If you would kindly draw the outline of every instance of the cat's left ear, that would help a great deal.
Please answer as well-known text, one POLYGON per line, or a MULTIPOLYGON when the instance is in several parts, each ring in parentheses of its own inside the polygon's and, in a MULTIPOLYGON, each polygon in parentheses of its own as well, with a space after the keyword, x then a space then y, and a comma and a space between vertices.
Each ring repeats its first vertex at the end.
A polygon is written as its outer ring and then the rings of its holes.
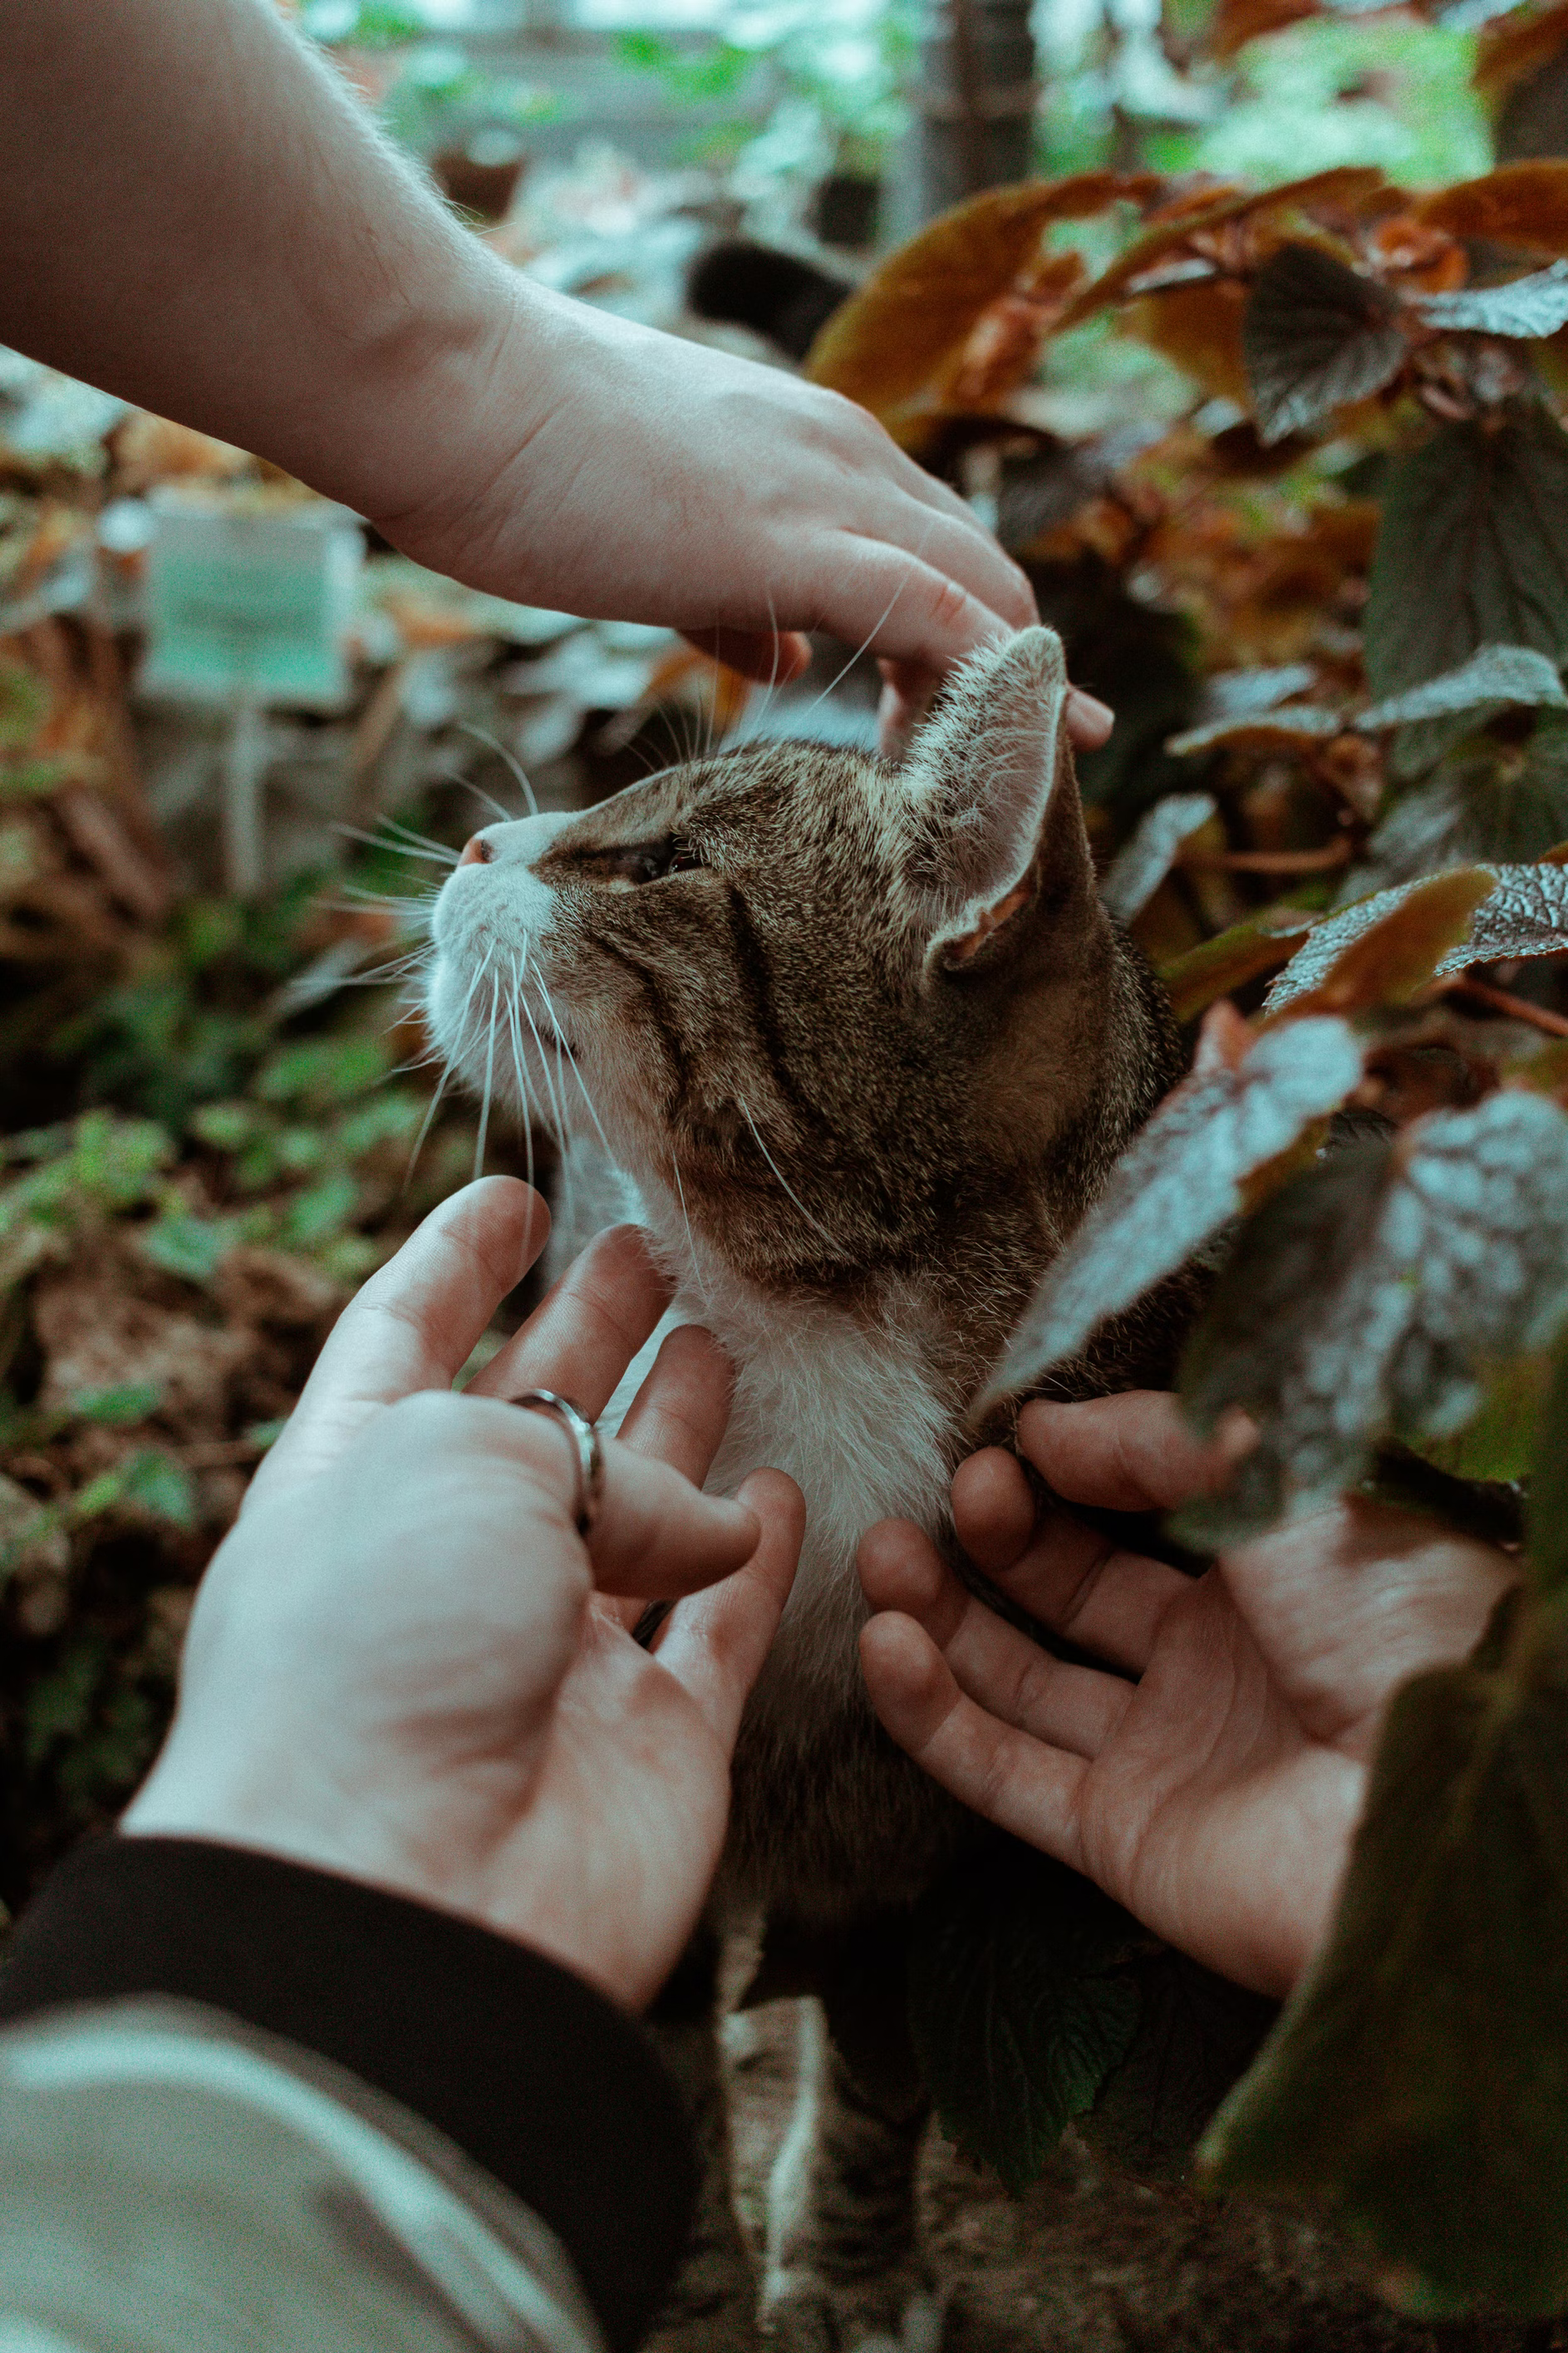
POLYGON ((932 949, 948 966, 967 962, 1046 891, 1056 905, 1080 900, 1098 907, 1095 879, 1067 730, 1068 676, 1061 641, 1053 630, 1036 627, 967 662, 949 681, 936 708, 913 742, 902 773, 907 818, 913 836, 907 872, 932 949))

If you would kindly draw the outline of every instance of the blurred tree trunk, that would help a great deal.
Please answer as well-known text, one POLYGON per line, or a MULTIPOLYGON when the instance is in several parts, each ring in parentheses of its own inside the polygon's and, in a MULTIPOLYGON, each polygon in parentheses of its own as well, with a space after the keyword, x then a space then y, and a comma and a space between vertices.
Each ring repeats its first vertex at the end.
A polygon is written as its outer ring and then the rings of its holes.
POLYGON ((1568 156, 1568 49, 1567 46, 1541 70, 1510 91, 1499 114, 1495 131, 1495 150, 1500 163, 1568 156))
POLYGON ((1028 0, 928 0, 921 47, 916 170, 920 211, 927 219, 987 187, 1027 178, 1032 169, 1032 129, 1037 93, 1028 0))

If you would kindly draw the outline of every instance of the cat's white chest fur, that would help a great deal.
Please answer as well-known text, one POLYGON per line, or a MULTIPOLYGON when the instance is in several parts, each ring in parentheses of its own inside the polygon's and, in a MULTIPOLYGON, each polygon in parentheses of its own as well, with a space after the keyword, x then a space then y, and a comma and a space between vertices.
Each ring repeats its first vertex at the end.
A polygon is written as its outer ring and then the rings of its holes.
MULTIPOLYGON (((670 1327, 699 1322, 715 1333, 737 1369, 729 1428, 707 1483, 730 1493, 752 1471, 767 1465, 787 1472, 802 1490, 807 1513, 800 1565, 784 1621, 752 1699, 752 1715, 786 1707, 797 1725, 801 1711, 826 1715, 853 1704, 858 1685, 856 1635, 867 1613, 855 1568, 855 1553, 865 1530, 884 1517, 907 1517, 934 1534, 943 1518, 952 1464, 951 1414, 926 1370, 915 1302, 892 1302, 874 1324, 817 1300, 793 1301, 757 1292, 704 1253, 699 1277, 687 1283, 625 1379, 605 1419, 615 1429, 670 1327)), ((638 1201, 636 1213, 657 1231, 663 1224, 657 1202, 638 1201)), ((691 1263, 684 1228, 660 1237, 691 1263)))

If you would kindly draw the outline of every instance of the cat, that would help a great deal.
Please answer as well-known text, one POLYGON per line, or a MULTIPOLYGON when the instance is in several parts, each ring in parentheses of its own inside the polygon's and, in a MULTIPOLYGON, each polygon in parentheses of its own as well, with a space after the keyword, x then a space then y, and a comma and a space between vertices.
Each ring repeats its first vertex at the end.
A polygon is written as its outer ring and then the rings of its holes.
MULTIPOLYGON (((436 1040, 465 1078, 544 1105, 562 1140, 600 1133, 679 1291, 674 1314, 713 1329, 737 1367, 733 1414, 711 1483, 727 1489, 761 1462, 789 1471, 806 1496, 807 1535, 794 1594, 742 1724, 715 1917, 768 1915, 771 1947, 852 1956, 827 1994, 831 2076, 807 2206, 775 2253, 771 2322, 788 2347, 851 2345, 893 2333, 921 2279, 910 2188, 923 2109, 899 2052, 896 1920, 960 1845, 969 1819, 880 1732, 858 1676, 858 1538, 889 1514, 942 1532, 952 1469, 974 1440, 967 1411, 1043 1271, 1183 1064, 1176 1023, 1151 970, 1100 904, 1066 727, 1066 662, 1055 633, 1033 628, 958 670, 897 767, 854 750, 769 741, 686 762, 588 810, 496 824, 475 837, 436 902, 427 1012, 436 1040)), ((693 1956, 663 2005, 714 2156, 684 2306, 687 2343, 748 2343, 752 2289, 725 2180, 710 1947, 693 1956)), ((1171 1320, 1156 1307, 1114 1325, 1059 1390, 1087 1394, 1167 1376, 1171 1320)))

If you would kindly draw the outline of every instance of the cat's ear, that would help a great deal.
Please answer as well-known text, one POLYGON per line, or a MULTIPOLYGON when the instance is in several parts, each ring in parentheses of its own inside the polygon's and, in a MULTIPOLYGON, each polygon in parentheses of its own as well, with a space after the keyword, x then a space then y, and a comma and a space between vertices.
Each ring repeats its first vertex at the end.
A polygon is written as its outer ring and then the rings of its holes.
POLYGON ((1045 891, 1055 902, 1095 897, 1094 873, 1067 731, 1068 677, 1061 642, 1054 631, 1036 627, 976 657, 953 674, 934 711, 913 742, 901 776, 913 841, 907 872, 931 946, 948 965, 967 962, 1005 926, 1022 925, 1026 911, 1045 891))

